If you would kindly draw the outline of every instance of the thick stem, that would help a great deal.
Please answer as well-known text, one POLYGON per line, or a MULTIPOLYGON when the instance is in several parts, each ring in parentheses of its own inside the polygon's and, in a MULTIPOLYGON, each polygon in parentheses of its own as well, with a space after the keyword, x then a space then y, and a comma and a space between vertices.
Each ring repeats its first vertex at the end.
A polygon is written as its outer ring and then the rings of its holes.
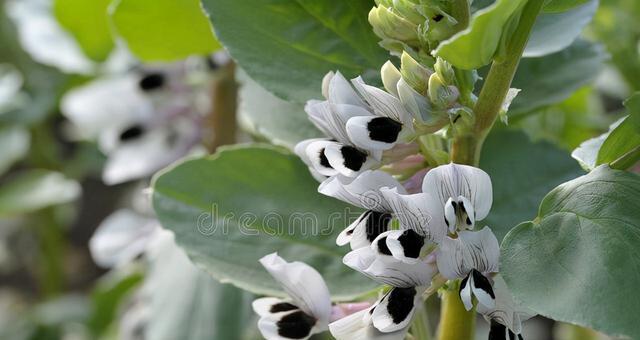
POLYGON ((466 311, 458 293, 458 284, 454 284, 443 292, 441 304, 441 318, 438 333, 438 340, 469 340, 474 338, 475 327, 475 310, 466 311))
POLYGON ((221 69, 219 74, 213 83, 211 92, 212 98, 212 106, 211 111, 206 118, 206 125, 208 128, 202 140, 211 154, 220 146, 235 143, 237 126, 236 118, 237 102, 237 90, 238 86, 235 80, 235 64, 231 61, 221 69))
POLYGON ((544 0, 529 0, 523 9, 518 26, 514 32, 507 46, 507 52, 503 60, 493 62, 474 109, 475 121, 472 131, 467 135, 460 136, 454 139, 452 161, 469 164, 477 165, 480 157, 480 150, 485 139, 496 120, 511 84, 535 21, 544 3, 544 0))

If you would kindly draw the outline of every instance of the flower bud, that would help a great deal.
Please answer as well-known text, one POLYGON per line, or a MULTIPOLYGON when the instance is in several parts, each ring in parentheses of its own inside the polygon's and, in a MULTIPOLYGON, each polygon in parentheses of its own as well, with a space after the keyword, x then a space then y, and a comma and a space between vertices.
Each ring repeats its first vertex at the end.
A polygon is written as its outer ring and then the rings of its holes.
POLYGON ((397 85, 402 76, 399 70, 395 67, 391 61, 387 61, 381 68, 381 76, 383 84, 388 93, 394 94, 397 98, 398 94, 397 85))
POLYGON ((455 86, 447 86, 438 73, 433 73, 429 79, 428 96, 433 105, 438 108, 446 108, 451 107, 455 103, 459 96, 459 92, 455 86))
POLYGON ((400 16, 396 14, 393 10, 382 5, 380 5, 371 9, 368 19, 373 28, 374 32, 383 39, 399 40, 413 45, 418 42, 417 30, 417 26, 400 16))
POLYGON ((428 86, 428 80, 433 72, 423 66, 419 63, 407 53, 403 52, 401 56, 401 69, 400 71, 403 78, 411 87, 419 93, 426 95, 428 86))
POLYGON ((453 85, 455 80, 455 73, 451 65, 442 58, 438 57, 435 64, 434 63, 434 68, 435 72, 439 75, 440 79, 447 85, 453 85))

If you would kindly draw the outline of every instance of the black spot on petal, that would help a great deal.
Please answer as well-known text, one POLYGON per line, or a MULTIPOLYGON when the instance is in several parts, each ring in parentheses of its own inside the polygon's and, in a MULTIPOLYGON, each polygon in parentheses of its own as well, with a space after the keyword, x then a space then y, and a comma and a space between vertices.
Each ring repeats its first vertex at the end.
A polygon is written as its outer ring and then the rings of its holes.
POLYGON ((276 324, 278 328, 278 334, 283 337, 293 339, 302 339, 306 337, 310 334, 312 327, 316 324, 316 319, 301 311, 297 311, 283 316, 276 324))
POLYGON ((344 160, 344 166, 349 169, 353 171, 359 171, 367 159, 367 154, 351 146, 346 145, 341 147, 341 153, 344 160))
POLYGON ((119 140, 125 142, 123 141, 128 141, 136 139, 140 137, 144 132, 144 128, 142 125, 136 124, 129 127, 123 131, 122 132, 119 137, 119 140))
POLYGON ((417 292, 413 286, 409 288, 395 288, 389 293, 388 297, 387 310, 392 319, 395 324, 398 324, 405 320, 410 313, 414 307, 414 298, 417 292))
POLYGON ((373 242, 380 234, 388 230, 388 225, 392 218, 390 214, 386 213, 382 213, 370 210, 364 213, 368 215, 366 221, 366 236, 369 242, 373 242))
POLYGON ((490 331, 489 333, 488 340, 506 340, 506 327, 503 325, 492 320, 491 323, 490 331))
POLYGON ((398 239, 398 240, 403 248, 404 255, 409 258, 418 258, 420 254, 420 251, 424 245, 424 237, 420 235, 412 229, 409 229, 404 231, 398 239))
POLYGON ((469 217, 467 216, 466 220, 466 224, 470 226, 471 225, 471 221, 469 217))
POLYGON ((214 59, 213 56, 209 56, 205 58, 205 59, 207 66, 207 68, 211 71, 217 70, 220 66, 214 59))
POLYGON ((461 282, 459 290, 459 295, 461 294, 462 290, 464 290, 466 287, 468 283, 469 276, 466 276, 461 282))
POLYGON ((161 73, 155 72, 157 73, 149 73, 142 77, 139 81, 139 86, 142 90, 147 91, 151 91, 159 88, 163 86, 165 82, 165 76, 161 73))
POLYGON ((320 164, 324 167, 328 168, 332 168, 325 154, 325 148, 322 148, 319 153, 320 164))
POLYGON ((298 309, 298 307, 290 303, 282 302, 283 303, 278 303, 271 306, 270 310, 270 313, 276 313, 281 312, 298 309))
POLYGON ((387 143, 392 143, 396 142, 399 134, 402 128, 402 124, 390 118, 386 117, 378 117, 373 119, 367 124, 367 128, 369 132, 369 138, 374 141, 382 142, 387 143))
POLYGON ((377 245, 378 248, 380 253, 382 254, 391 256, 392 254, 388 247, 386 243, 387 237, 383 237, 378 240, 377 245))
POLYGON ((432 19, 436 22, 442 21, 441 20, 445 17, 441 14, 436 14, 438 15, 435 15, 432 19))
POLYGON ((478 271, 474 269, 472 271, 474 287, 480 289, 484 291, 491 296, 491 298, 495 299, 495 295, 491 284, 488 278, 487 278, 478 271))

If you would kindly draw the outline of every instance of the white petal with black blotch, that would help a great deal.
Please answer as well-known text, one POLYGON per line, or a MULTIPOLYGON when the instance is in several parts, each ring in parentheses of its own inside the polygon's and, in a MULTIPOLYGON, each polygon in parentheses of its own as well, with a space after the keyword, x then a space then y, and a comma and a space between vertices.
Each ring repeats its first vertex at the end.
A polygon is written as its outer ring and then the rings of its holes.
POLYGON ((421 301, 421 292, 419 292, 417 287, 401 288, 396 287, 387 293, 374 308, 371 319, 375 328, 382 332, 393 332, 398 331, 409 326, 415 313, 416 307, 421 301))
POLYGON ((524 340, 523 335, 515 333, 511 330, 505 326, 495 321, 491 321, 490 331, 488 336, 488 340, 524 340))
MULTIPOLYGON (((481 169, 466 165, 452 164, 443 165, 430 170, 426 175, 423 181, 423 192, 430 193, 444 205, 455 202, 454 208, 457 216, 465 215, 459 210, 461 202, 466 203, 463 207, 472 212, 472 221, 476 221, 484 219, 487 215, 492 205, 492 187, 491 180, 488 174, 481 169), (462 201, 461 197, 466 199, 466 201, 462 201)), ((462 220, 457 220, 457 224, 466 223, 466 217, 462 220)))
POLYGON ((493 308, 488 308, 483 305, 478 305, 477 311, 483 315, 488 322, 496 322, 504 326, 505 326, 515 334, 520 334, 522 330, 522 322, 534 316, 535 312, 515 302, 509 289, 501 275, 496 275, 494 278, 493 288, 496 296, 495 300, 495 304, 493 308))
POLYGON ((389 117, 371 116, 356 116, 348 120, 346 124, 346 130, 350 140, 357 146, 367 150, 388 150, 394 147, 401 138, 401 134, 403 130, 403 125, 399 122, 389 117))
POLYGON ((458 230, 473 229, 475 225, 475 210, 469 199, 463 196, 459 196, 456 198, 449 198, 445 205, 444 221, 450 232, 453 233, 458 230))
POLYGON ((292 339, 307 339, 312 335, 320 332, 326 329, 326 324, 322 330, 321 326, 316 318, 304 312, 290 301, 271 297, 267 297, 254 300, 252 305, 254 310, 260 317, 258 323, 258 327, 262 335, 269 340, 292 339))
POLYGON ((473 296, 478 300, 478 306, 483 306, 483 308, 491 308, 495 307, 495 294, 491 280, 475 269, 472 269, 468 276, 461 281, 459 292, 462 301, 467 311, 471 310, 473 307, 473 296))
POLYGON ((460 231, 457 238, 445 237, 441 243, 437 252, 437 262, 440 273, 447 279, 466 278, 473 268, 485 275, 498 272, 500 250, 498 240, 488 226, 479 231, 460 231))
POLYGON ((331 333, 334 338, 338 340, 401 340, 405 339, 409 327, 406 327, 394 332, 383 333, 376 329, 371 322, 371 309, 368 309, 349 315, 330 324, 329 327, 331 333))
POLYGON ((324 153, 331 167, 341 174, 348 177, 355 177, 364 171, 372 168, 380 164, 370 154, 364 151, 350 145, 345 145, 337 143, 334 143, 326 145, 324 153))
POLYGON ((368 170, 363 172, 354 178, 339 175, 325 180, 319 187, 317 191, 325 195, 339 199, 347 203, 370 210, 381 212, 392 212, 390 204, 381 192, 382 188, 393 188, 397 191, 403 193, 407 193, 400 183, 389 174, 378 170, 368 170))
POLYGON ((420 255, 424 246, 426 244, 424 236, 411 229, 406 229, 402 230, 395 230, 391 231, 386 234, 386 244, 393 257, 405 263, 417 263, 420 259, 420 255))
POLYGON ((349 252, 343 259, 343 263, 351 268, 360 272, 380 283, 390 285, 396 287, 406 288, 418 286, 428 286, 437 271, 435 264, 422 260, 412 264, 405 263, 390 256, 377 254, 371 247, 364 247, 349 252))
POLYGON ((391 214, 378 212, 371 210, 367 210, 362 214, 351 224, 339 234, 336 240, 336 245, 343 246, 349 243, 352 250, 358 249, 364 247, 369 247, 374 240, 382 233, 387 231, 392 218, 391 214))
MULTIPOLYGON (((305 148, 306 158, 309 162, 310 165, 315 171, 324 176, 333 176, 339 173, 333 168, 329 162, 326 156, 326 150, 329 145, 341 145, 335 142, 326 140, 319 139, 321 140, 315 140, 308 143, 305 148)), ((301 148, 304 144, 300 146, 301 148)))
MULTIPOLYGON (((327 139, 319 138, 309 139, 301 141, 294 146, 294 151, 308 167, 311 174, 314 178, 320 182, 324 181, 328 177, 315 169, 312 162, 307 153, 307 149, 310 144, 314 142, 323 141, 328 141, 327 139)), ((326 169, 328 173, 331 169, 326 169)))
POLYGON ((359 106, 347 104, 333 104, 328 101, 323 101, 311 100, 304 106, 310 120, 322 131, 328 136, 343 144, 351 144, 346 128, 347 121, 351 118, 361 116, 371 116, 370 112, 359 106))
POLYGON ((428 193, 408 194, 395 188, 384 188, 380 190, 386 200, 390 205, 395 216, 399 221, 402 229, 410 229, 425 237, 428 240, 438 243, 442 240, 447 233, 447 229, 445 223, 444 210, 440 202, 428 193))
POLYGON ((272 253, 261 258, 260 262, 265 268, 283 288, 288 295, 292 298, 292 304, 298 307, 305 313, 317 319, 320 325, 327 325, 331 314, 331 303, 329 291, 321 275, 314 269, 308 265, 298 261, 289 263, 277 255, 277 253, 272 253))
POLYGON ((408 130, 413 130, 413 119, 411 115, 404 107, 398 98, 376 87, 365 84, 361 77, 358 77, 352 80, 352 84, 373 110, 376 115, 390 118, 400 123, 408 130))

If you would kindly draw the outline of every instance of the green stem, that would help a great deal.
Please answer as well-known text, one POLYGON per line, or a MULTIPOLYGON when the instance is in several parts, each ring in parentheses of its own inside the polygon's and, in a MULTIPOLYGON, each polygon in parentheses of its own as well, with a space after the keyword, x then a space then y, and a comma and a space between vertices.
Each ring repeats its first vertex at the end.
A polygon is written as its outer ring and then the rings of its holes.
POLYGON ((418 309, 412 323, 411 328, 411 333, 416 340, 431 340, 432 338, 430 329, 426 303, 422 307, 418 309))
POLYGON ((64 266, 63 266, 65 247, 65 241, 62 233, 61 226, 57 223, 54 208, 47 208, 40 213, 37 225, 35 225, 35 230, 38 238, 39 246, 39 280, 40 288, 43 294, 48 297, 54 296, 61 292, 64 284, 64 266))
POLYGON ((640 146, 636 146, 636 147, 624 154, 620 157, 614 161, 609 164, 612 169, 624 170, 628 169, 635 165, 640 159, 640 146))
POLYGON ((483 142, 491 129, 500 111, 518 66, 521 57, 536 19, 544 4, 544 0, 530 0, 524 7, 517 27, 507 46, 507 52, 503 60, 493 62, 477 101, 474 109, 475 121, 472 131, 467 135, 455 137, 452 149, 452 162, 477 165, 478 163, 483 142))
POLYGON ((207 129, 204 136, 203 141, 210 153, 214 153, 218 147, 225 145, 236 143, 236 136, 237 124, 236 120, 237 100, 237 92, 238 86, 235 80, 235 64, 231 62, 219 70, 219 74, 212 87, 212 105, 211 112, 207 115, 206 120, 207 129))
POLYGON ((442 295, 441 308, 441 318, 438 333, 438 340, 468 340, 474 338, 475 326, 475 308, 470 311, 466 311, 462 302, 459 296, 458 287, 459 283, 456 282, 446 289, 442 295))

